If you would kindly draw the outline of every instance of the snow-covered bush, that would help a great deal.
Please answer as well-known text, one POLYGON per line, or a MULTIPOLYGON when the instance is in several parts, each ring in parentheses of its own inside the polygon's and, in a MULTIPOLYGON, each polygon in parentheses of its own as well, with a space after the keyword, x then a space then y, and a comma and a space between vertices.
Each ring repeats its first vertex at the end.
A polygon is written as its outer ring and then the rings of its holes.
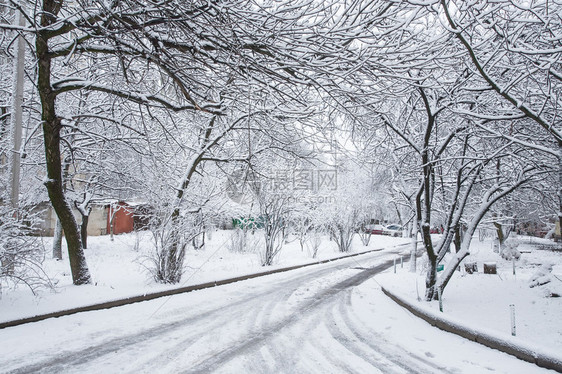
POLYGON ((5 206, 0 206, 0 291, 6 287, 15 287, 21 284, 26 285, 34 294, 37 288, 48 286, 52 286, 50 281, 42 268, 42 263, 44 259, 44 248, 38 237, 31 236, 30 224, 34 221, 33 217, 21 217, 21 211, 18 215, 11 209, 5 206))
POLYGON ((501 249, 500 254, 503 259, 508 260, 512 260, 514 257, 517 261, 521 256, 520 252, 517 248, 519 244, 515 241, 507 240, 501 247, 501 249))
POLYGON ((529 287, 534 288, 532 287, 540 286, 544 285, 552 281, 552 271, 553 267, 552 264, 546 263, 541 266, 529 279, 529 287))
POLYGON ((309 236, 310 231, 312 230, 313 224, 312 220, 304 214, 296 214, 291 220, 291 226, 292 230, 298 241, 302 252, 303 251, 309 236))
POLYGON ((364 226, 366 225, 361 225, 363 226, 359 229, 358 234, 360 238, 362 243, 364 246, 368 246, 370 242, 372 235, 372 230, 367 230, 364 226))
POLYGON ((155 216, 152 221, 150 228, 153 238, 154 252, 148 257, 149 263, 146 267, 151 273, 156 281, 160 283, 179 283, 184 270, 184 265, 185 253, 189 245, 193 243, 194 238, 198 237, 204 231, 204 227, 196 214, 188 214, 184 216, 178 216, 162 220, 155 216))
POLYGON ((355 207, 347 205, 343 202, 332 211, 328 225, 331 237, 336 243, 340 252, 344 253, 350 251, 352 243, 353 237, 360 226, 359 219, 358 209, 355 207))
POLYGON ((231 233, 229 240, 227 244, 227 247, 230 252, 237 253, 242 253, 246 251, 246 235, 245 231, 241 229, 235 228, 231 233))
POLYGON ((349 222, 335 222, 330 228, 331 236, 335 241, 338 247, 339 251, 343 253, 351 251, 351 247, 353 236, 355 233, 355 227, 349 222))
POLYGON ((260 246, 262 245, 260 235, 256 235, 256 233, 253 233, 248 230, 237 228, 235 228, 231 233, 229 240, 227 243, 227 247, 230 252, 237 253, 253 253, 257 252, 260 246))
POLYGON ((307 251, 312 258, 316 258, 319 250, 320 245, 322 241, 322 231, 313 229, 307 233, 306 238, 305 244, 307 248, 307 251))
POLYGON ((549 263, 545 263, 530 277, 529 282, 529 287, 533 288, 536 287, 541 289, 544 296, 547 297, 562 297, 562 282, 559 278, 552 274, 553 265, 549 263))
MULTIPOLYGON (((260 260, 261 266, 270 266, 274 264, 283 247, 283 236, 275 232, 273 236, 264 230, 263 233, 263 245, 259 247, 260 260)), ((274 230, 269 230, 270 232, 274 230)))
POLYGON ((152 228, 154 244, 154 251, 149 259, 151 263, 147 268, 151 273, 155 281, 161 283, 179 283, 182 275, 186 248, 188 242, 187 238, 183 235, 179 229, 166 226, 152 228))

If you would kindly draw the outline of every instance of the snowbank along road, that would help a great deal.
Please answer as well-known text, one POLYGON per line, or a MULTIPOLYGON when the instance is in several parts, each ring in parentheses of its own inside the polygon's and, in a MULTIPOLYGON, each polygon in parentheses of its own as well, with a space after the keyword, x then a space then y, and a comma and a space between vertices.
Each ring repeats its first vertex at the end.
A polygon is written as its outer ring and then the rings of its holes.
POLYGON ((208 372, 245 373, 454 373, 500 372, 521 373, 544 372, 533 366, 501 353, 441 332, 435 333, 434 337, 422 332, 417 336, 419 349, 404 348, 398 338, 404 334, 400 328, 393 328, 391 323, 402 324, 397 312, 410 323, 425 324, 396 308, 392 302, 383 296, 371 278, 391 265, 399 250, 393 249, 223 286, 102 311, 88 312, 0 330, 0 343, 3 353, 0 359, 0 371, 14 373, 204 373, 208 372), (429 351, 441 345, 452 351, 465 351, 457 361, 445 352, 447 359, 442 359, 429 351), (430 339, 449 339, 437 345, 430 339), (492 357, 478 360, 483 351, 492 357))

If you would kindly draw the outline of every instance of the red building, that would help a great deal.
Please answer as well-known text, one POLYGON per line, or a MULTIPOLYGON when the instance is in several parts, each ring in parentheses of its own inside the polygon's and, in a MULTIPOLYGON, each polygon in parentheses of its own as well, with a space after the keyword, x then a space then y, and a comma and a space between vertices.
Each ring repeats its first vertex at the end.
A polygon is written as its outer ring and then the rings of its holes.
POLYGON ((113 223, 113 234, 128 233, 134 231, 134 208, 122 201, 109 205, 108 209, 107 222, 107 234, 111 233, 111 226, 113 223))

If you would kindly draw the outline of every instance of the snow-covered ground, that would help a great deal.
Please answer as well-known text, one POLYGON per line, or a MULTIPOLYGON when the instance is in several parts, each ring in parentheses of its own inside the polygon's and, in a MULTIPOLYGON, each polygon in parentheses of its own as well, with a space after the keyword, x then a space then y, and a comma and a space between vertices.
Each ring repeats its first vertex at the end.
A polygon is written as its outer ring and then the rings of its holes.
MULTIPOLYGON (((351 258, 336 266, 308 268, 175 297, 108 310, 54 319, 0 331, 0 340, 11 346, 5 359, 14 367, 29 367, 28 357, 34 352, 34 361, 48 363, 54 372, 61 368, 51 359, 57 344, 69 350, 68 357, 60 359, 63 371, 74 370, 80 361, 72 362, 75 358, 90 354, 90 343, 118 351, 125 347, 122 357, 146 348, 136 346, 138 338, 155 340, 155 345, 146 344, 149 351, 171 347, 181 356, 184 344, 170 346, 167 342, 185 341, 186 345, 201 341, 181 363, 229 371, 250 368, 246 354, 256 359, 249 370, 253 372, 274 371, 289 372, 292 366, 278 366, 289 356, 297 357, 293 347, 296 336, 304 342, 295 366, 306 372, 344 371, 375 367, 381 372, 400 372, 400 361, 405 371, 470 373, 485 370, 509 373, 549 372, 533 365, 434 328, 395 304, 380 292, 380 284, 430 309, 438 310, 438 302, 415 301, 424 292, 423 259, 418 259, 418 271, 414 274, 408 272, 409 264, 397 262, 397 274, 390 269, 340 295, 338 282, 347 282, 362 270, 396 257, 398 252, 385 250, 374 254, 351 258), (239 345, 242 340, 249 348, 220 350, 230 344, 239 345), (157 332, 159 323, 164 323, 165 338, 157 332), (236 315, 251 313, 239 321, 236 315), (192 357, 194 352, 200 355, 200 362, 192 357), (279 335, 270 335, 272 327, 279 335), (170 332, 176 325, 180 332, 170 332), (127 350, 134 345, 132 353, 127 350)), ((544 297, 559 290, 562 267, 562 253, 536 249, 537 239, 519 238, 522 254, 513 276, 512 262, 503 260, 494 252, 491 240, 480 241, 475 238, 469 260, 478 262, 479 274, 456 273, 444 294, 444 313, 467 325, 510 336, 510 305, 515 304, 517 339, 556 352, 562 347, 562 298, 544 297), (529 288, 529 280, 541 266, 549 263, 553 265, 552 281, 544 286, 529 288), (483 262, 497 262, 498 275, 482 275, 483 262)), ((59 262, 46 259, 45 269, 57 286, 55 290, 42 290, 37 297, 25 288, 4 289, 0 303, 0 320, 5 321, 175 287, 155 284, 146 268, 151 246, 150 233, 143 232, 116 236, 114 242, 107 237, 91 237, 86 255, 95 285, 72 287, 67 258, 59 262)), ((181 286, 189 285, 262 271, 259 252, 236 253, 229 251, 231 230, 213 232, 204 250, 189 250, 186 259, 187 269, 181 286)), ((306 248, 302 252, 297 239, 285 245, 274 267, 282 267, 340 256, 335 245, 324 237, 317 259, 312 259, 306 248)), ((131 372, 167 367, 171 373, 179 368, 180 362, 157 360, 153 362, 132 360, 123 370, 131 372)), ((357 252, 407 243, 408 239, 374 236, 367 248, 356 237, 353 251, 357 252)), ((79 370, 90 373, 116 362, 101 350, 79 370)), ((120 366, 128 361, 119 358, 120 366)), ((406 259, 407 249, 400 252, 406 259)))
POLYGON ((360 256, 193 292, 110 309, 75 314, 0 330, 0 371, 10 373, 179 373, 319 373, 440 374, 444 373, 467 374, 491 372, 502 374, 539 374, 551 372, 506 354, 434 328, 396 304, 382 293, 373 275, 388 267, 402 250, 393 249, 374 252, 360 256))
MULTIPOLYGON (((547 297, 553 294, 562 295, 562 252, 537 249, 542 245, 550 246, 554 243, 548 240, 525 237, 510 239, 517 241, 521 257, 515 263, 515 276, 513 272, 513 262, 501 258, 499 254, 494 252, 494 243, 491 239, 480 241, 475 237, 471 246, 471 254, 465 261, 478 263, 478 273, 468 274, 463 269, 454 275, 443 294, 443 313, 464 325, 504 336, 516 342, 530 343, 546 350, 558 352, 562 351, 562 297, 547 297), (551 281, 541 286, 530 287, 530 281, 541 269, 545 265, 552 265, 552 272, 545 276, 551 281), (483 264, 487 262, 495 262, 497 266, 497 275, 483 274, 483 264), (511 337, 511 305, 514 305, 516 338, 511 337)), ((398 267, 395 275, 393 270, 376 277, 377 281, 386 288, 423 308, 439 312, 439 305, 437 301, 427 302, 423 300, 425 288, 425 263, 422 258, 418 263, 416 274, 409 272, 409 266, 398 267)))
MULTIPOLYGON (((277 258, 273 267, 261 267, 259 250, 242 253, 230 251, 232 230, 219 230, 213 232, 206 242, 205 250, 188 250, 185 261, 186 269, 180 285, 164 285, 154 282, 148 269, 151 265, 152 235, 149 231, 118 235, 111 241, 109 236, 89 237, 86 258, 94 284, 77 287, 73 285, 66 250, 66 245, 63 239, 63 261, 48 259, 44 260, 44 269, 56 286, 54 290, 43 289, 35 296, 22 284, 16 289, 4 289, 0 297, 0 322, 12 320, 132 296, 183 286, 193 285, 271 269, 312 262, 341 256, 335 243, 324 237, 316 258, 312 258, 310 251, 305 245, 302 251, 299 242, 296 238, 290 237, 277 258)), ((353 248, 354 252, 359 252, 386 247, 402 243, 408 243, 407 239, 394 238, 386 236, 373 236, 368 246, 363 246, 359 238, 354 237, 353 248)), ((50 253, 51 238, 42 238, 47 252, 50 253)), ((248 243, 258 239, 258 236, 249 235, 248 243)))

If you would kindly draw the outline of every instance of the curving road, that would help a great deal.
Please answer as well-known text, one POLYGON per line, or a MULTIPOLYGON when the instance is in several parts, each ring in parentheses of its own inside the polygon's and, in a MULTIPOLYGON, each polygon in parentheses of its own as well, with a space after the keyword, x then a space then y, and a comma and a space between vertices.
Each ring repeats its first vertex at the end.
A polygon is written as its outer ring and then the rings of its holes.
POLYGON ((327 373, 458 373, 499 372, 522 373, 545 372, 529 364, 434 329, 391 304, 381 293, 372 277, 390 266, 400 249, 394 249, 205 290, 102 311, 90 312, 0 330, 0 371, 14 373, 327 373), (441 345, 457 353, 458 357, 442 351, 441 345), (404 334, 404 329, 415 332, 404 334))

